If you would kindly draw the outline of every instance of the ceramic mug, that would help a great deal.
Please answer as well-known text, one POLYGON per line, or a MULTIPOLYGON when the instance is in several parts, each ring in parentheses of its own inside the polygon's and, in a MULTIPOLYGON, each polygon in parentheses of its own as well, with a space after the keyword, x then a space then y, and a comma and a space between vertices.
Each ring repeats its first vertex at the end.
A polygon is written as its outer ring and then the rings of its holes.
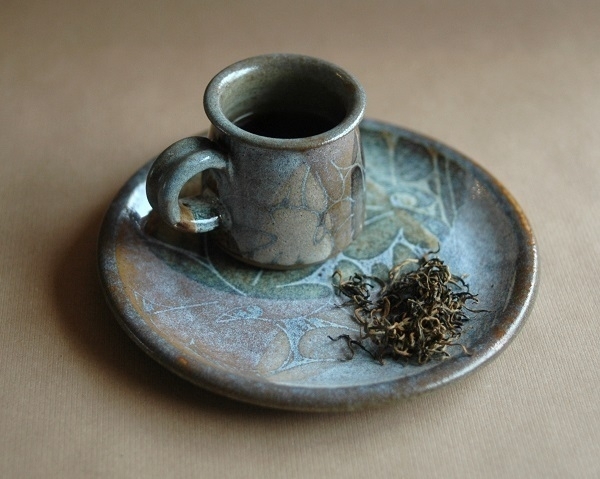
POLYGON ((147 195, 150 203, 164 221, 179 230, 200 233, 214 230, 214 238, 226 252, 248 263, 267 268, 288 269, 322 262, 346 248, 362 231, 365 213, 365 175, 359 131, 359 123, 364 113, 366 98, 362 87, 352 76, 337 66, 319 59, 293 54, 272 54, 250 58, 231 65, 216 75, 208 85, 204 95, 204 107, 211 124, 207 137, 185 138, 168 147, 153 163, 147 179, 147 195), (180 192, 187 182, 202 171, 203 192, 200 197, 180 198, 180 192))

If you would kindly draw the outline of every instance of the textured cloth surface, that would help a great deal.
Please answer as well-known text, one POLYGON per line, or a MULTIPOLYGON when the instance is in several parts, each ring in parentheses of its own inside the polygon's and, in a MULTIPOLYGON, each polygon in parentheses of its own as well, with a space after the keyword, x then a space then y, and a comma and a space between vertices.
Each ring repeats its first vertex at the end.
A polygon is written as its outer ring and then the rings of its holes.
POLYGON ((596 1, 298 1, 1 2, 0 12, 0 366, 0 478, 158 477, 345 477, 492 477, 600 477, 600 330, 598 320, 600 257, 600 4, 596 1), (368 95, 367 116, 420 131, 462 151, 497 177, 518 200, 531 222, 539 244, 542 272, 537 302, 522 331, 498 359, 470 376, 437 391, 377 409, 350 414, 298 414, 266 410, 224 399, 191 386, 150 360, 120 329, 104 302, 96 271, 96 240, 103 213, 122 184, 144 163, 174 141, 208 126, 201 100, 205 85, 216 72, 238 59, 273 51, 298 52, 327 59, 349 70, 362 82, 368 95))

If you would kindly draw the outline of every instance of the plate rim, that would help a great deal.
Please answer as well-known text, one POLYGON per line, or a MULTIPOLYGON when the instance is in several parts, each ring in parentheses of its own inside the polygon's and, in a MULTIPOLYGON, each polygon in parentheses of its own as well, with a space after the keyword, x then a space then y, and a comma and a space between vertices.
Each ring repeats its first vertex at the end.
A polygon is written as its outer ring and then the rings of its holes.
POLYGON ((398 135, 419 138, 441 150, 450 151, 469 171, 498 197, 504 200, 503 210, 518 224, 519 250, 516 262, 514 298, 498 323, 500 331, 490 347, 474 357, 453 357, 451 361, 441 361, 425 375, 417 375, 362 385, 326 387, 322 386, 299 386, 274 383, 266 379, 233 373, 201 361, 179 349, 151 328, 130 304, 114 258, 120 221, 126 212, 126 205, 134 189, 144 182, 152 160, 136 171, 121 188, 111 202, 102 222, 98 242, 98 271, 105 298, 115 318, 131 339, 152 358, 168 370, 204 389, 241 401, 271 408, 301 411, 347 411, 382 405, 395 400, 431 391, 465 376, 499 356, 519 332, 530 313, 537 293, 539 280, 539 256, 537 243, 528 219, 513 195, 488 171, 469 157, 437 140, 412 130, 375 120, 365 119, 361 124, 361 129, 387 130, 398 135), (436 371, 435 380, 430 379, 432 369, 436 371))

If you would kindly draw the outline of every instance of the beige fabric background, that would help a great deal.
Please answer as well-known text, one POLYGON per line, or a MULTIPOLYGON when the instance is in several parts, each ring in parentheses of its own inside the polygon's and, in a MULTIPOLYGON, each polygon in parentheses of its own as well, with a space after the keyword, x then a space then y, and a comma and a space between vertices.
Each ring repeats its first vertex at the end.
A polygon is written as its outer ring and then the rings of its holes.
POLYGON ((533 478, 600 477, 600 338, 598 322, 600 257, 600 5, 598 1, 323 1, 63 1, 4 1, 0 10, 0 478, 251 477, 356 477, 533 478), (145 355, 121 331, 103 302, 95 270, 96 239, 103 213, 120 187, 141 165, 173 141, 208 126, 201 105, 202 89, 217 71, 240 58, 272 51, 298 52, 325 58, 347 68, 361 80, 369 96, 368 116, 427 133, 466 153, 496 175, 518 199, 531 221, 540 245, 542 272, 538 300, 524 329, 499 359, 469 377, 440 390, 377 410, 335 415, 284 413, 243 405, 199 390, 162 369, 145 355))

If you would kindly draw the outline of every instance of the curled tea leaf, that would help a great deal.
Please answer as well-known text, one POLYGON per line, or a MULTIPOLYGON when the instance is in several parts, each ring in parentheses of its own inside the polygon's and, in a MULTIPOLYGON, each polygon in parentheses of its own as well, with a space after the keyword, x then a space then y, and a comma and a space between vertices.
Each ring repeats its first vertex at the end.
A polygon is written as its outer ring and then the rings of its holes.
POLYGON ((422 364, 434 359, 442 359, 448 356, 446 348, 450 346, 460 346, 466 354, 470 354, 464 345, 456 342, 460 336, 463 324, 468 318, 464 311, 474 311, 465 307, 468 302, 477 303, 477 296, 470 293, 468 285, 460 278, 453 275, 443 261, 436 257, 430 258, 426 255, 419 260, 409 259, 392 268, 386 280, 357 273, 344 280, 340 272, 334 272, 333 282, 336 293, 345 296, 350 300, 344 304, 353 306, 353 318, 360 327, 360 334, 356 339, 344 334, 331 340, 345 339, 353 356, 356 345, 367 352, 382 365, 385 358, 410 360, 422 364))

